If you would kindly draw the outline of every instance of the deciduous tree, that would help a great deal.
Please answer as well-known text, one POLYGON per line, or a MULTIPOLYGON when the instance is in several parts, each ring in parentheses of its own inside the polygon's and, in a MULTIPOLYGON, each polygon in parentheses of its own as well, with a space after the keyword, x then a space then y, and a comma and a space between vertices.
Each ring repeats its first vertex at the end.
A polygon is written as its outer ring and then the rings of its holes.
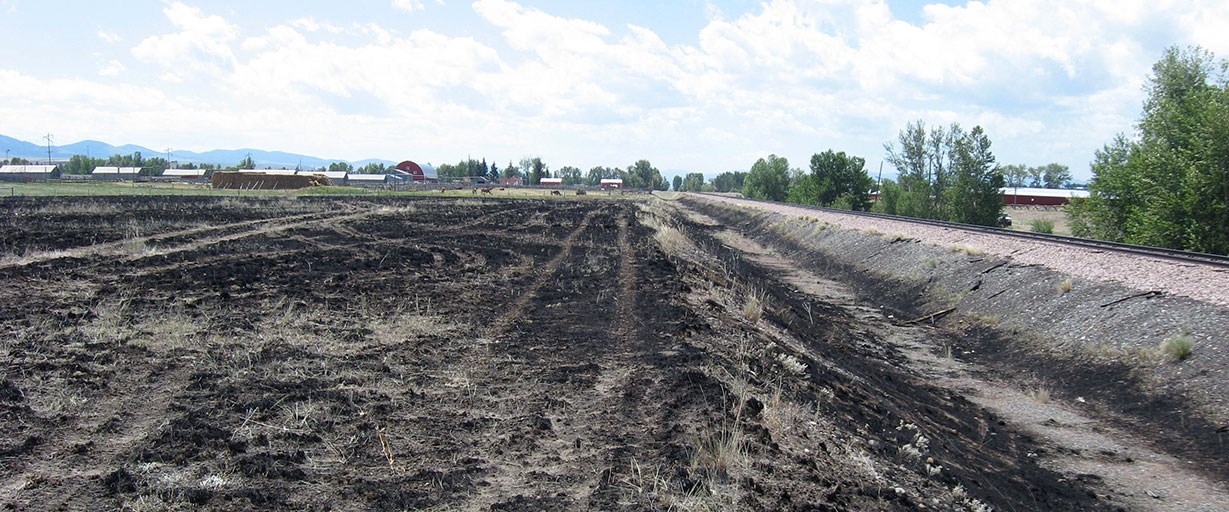
POLYGON ((787 197, 790 177, 788 159, 773 154, 765 158, 759 159, 752 167, 745 179, 742 189, 743 195, 749 198, 776 201, 784 201, 787 197))
POLYGON ((899 172, 893 207, 895 214, 989 225, 996 224, 1002 205, 1001 187, 1005 184, 1003 173, 995 163, 990 141, 980 126, 968 132, 955 123, 946 128, 938 127, 928 130, 921 120, 909 124, 899 134, 897 143, 886 143, 887 161, 896 166, 899 172))
POLYGON ((1153 68, 1146 85, 1148 96, 1138 127, 1138 140, 1120 136, 1097 153, 1092 166, 1093 177, 1089 184, 1089 200, 1072 203, 1069 213, 1074 235, 1229 255, 1229 63, 1200 48, 1181 49, 1169 48, 1153 68))

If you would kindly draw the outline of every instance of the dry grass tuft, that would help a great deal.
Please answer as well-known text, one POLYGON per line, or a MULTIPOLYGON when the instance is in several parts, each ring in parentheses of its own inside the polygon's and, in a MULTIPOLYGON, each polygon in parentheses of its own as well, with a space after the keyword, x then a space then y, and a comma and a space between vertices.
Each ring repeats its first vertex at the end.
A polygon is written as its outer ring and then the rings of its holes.
POLYGON ((1186 359, 1191 355, 1193 348, 1194 340, 1186 335, 1181 335, 1165 339, 1161 345, 1161 351, 1172 360, 1179 361, 1186 359))
POLYGON ((1073 288, 1073 283, 1071 279, 1067 279, 1057 284, 1057 289, 1060 294, 1065 294, 1070 292, 1073 288))
POLYGON ((748 298, 742 309, 743 318, 752 323, 758 322, 762 318, 764 310, 763 297, 762 293, 752 292, 748 298))
POLYGON ((1043 386, 1040 386, 1029 390, 1026 394, 1033 400, 1041 404, 1049 403, 1052 397, 1049 389, 1043 386))

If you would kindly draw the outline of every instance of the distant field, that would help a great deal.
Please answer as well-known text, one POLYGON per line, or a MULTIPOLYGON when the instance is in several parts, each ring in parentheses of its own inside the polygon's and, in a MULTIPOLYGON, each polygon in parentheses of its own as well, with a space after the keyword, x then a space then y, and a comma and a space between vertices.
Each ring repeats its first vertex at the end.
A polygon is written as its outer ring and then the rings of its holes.
MULTIPOLYGON (((214 195, 224 191, 214 191, 206 186, 199 185, 164 183, 143 183, 139 184, 120 182, 51 183, 0 183, 0 196, 85 196, 108 195, 214 195)), ((235 191, 229 191, 232 196, 235 191)))
POLYGON ((1067 219, 1066 213, 1060 209, 1034 209, 1023 207, 1017 207, 1007 206, 1004 211, 1012 217, 1012 224, 1011 229, 1026 231, 1032 231, 1031 222, 1034 220, 1048 220, 1054 222, 1053 234, 1071 235, 1071 231, 1067 219))
MULTIPOLYGON (((492 188, 490 194, 484 194, 470 187, 458 188, 447 187, 441 192, 440 188, 404 191, 378 190, 340 186, 318 187, 293 190, 216 190, 206 185, 179 183, 86 182, 82 183, 0 183, 0 197, 15 196, 65 196, 170 195, 242 196, 348 195, 377 196, 395 195, 448 197, 463 196, 543 197, 551 195, 552 190, 531 188, 492 188)), ((604 197, 613 193, 589 190, 586 195, 604 197)), ((559 190, 561 197, 575 196, 575 190, 559 190)))

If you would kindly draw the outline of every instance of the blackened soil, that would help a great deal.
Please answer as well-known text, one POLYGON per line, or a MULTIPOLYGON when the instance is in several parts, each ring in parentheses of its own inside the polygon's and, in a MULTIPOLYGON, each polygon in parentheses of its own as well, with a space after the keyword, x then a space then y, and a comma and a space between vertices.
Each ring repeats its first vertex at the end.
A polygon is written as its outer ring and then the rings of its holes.
MULTIPOLYGON (((952 322, 943 323, 949 338, 947 344, 983 368, 982 373, 988 378, 1002 380, 1041 380, 1052 383, 1056 398, 1086 400, 1107 420, 1136 435, 1154 449, 1190 462, 1193 470, 1207 475, 1214 481, 1229 481, 1229 445, 1225 444, 1224 426, 1210 422, 1191 409, 1189 401, 1179 394, 1155 385, 1139 367, 1114 359, 1086 357, 1076 354, 1065 355, 1060 351, 1041 349, 1025 335, 972 322, 952 322)), ((801 245, 793 238, 779 234, 761 219, 753 219, 734 210, 703 202, 688 201, 689 206, 726 224, 739 226, 742 231, 755 234, 757 239, 786 253, 796 255, 800 265, 820 274, 834 276, 853 285, 863 299, 888 308, 900 318, 917 318, 939 309, 927 299, 929 290, 925 284, 903 282, 870 273, 859 267, 829 256, 813 247, 801 245)), ((989 260, 969 265, 987 270, 1009 264, 1003 261, 989 260)))
MULTIPOLYGON (((1099 504, 1028 461, 1029 444, 959 397, 939 392, 895 370, 894 361, 837 309, 818 307, 802 321, 791 291, 767 271, 744 262, 731 267, 744 284, 713 283, 711 268, 663 253, 638 204, 620 201, 376 200, 251 200, 116 198, 77 203, 66 199, 9 201, 0 240, 16 257, 0 265, 0 326, 0 504, 14 510, 106 509, 491 510, 659 510, 674 509, 815 510, 967 510, 988 503, 1002 510, 1096 510, 1099 504), (729 305, 696 297, 737 294, 750 282, 780 306, 757 323, 744 321, 729 305), (790 374, 773 362, 783 354, 808 363, 803 374, 790 374)), ((686 235, 711 248, 713 261, 739 262, 699 226, 686 226, 686 235)))

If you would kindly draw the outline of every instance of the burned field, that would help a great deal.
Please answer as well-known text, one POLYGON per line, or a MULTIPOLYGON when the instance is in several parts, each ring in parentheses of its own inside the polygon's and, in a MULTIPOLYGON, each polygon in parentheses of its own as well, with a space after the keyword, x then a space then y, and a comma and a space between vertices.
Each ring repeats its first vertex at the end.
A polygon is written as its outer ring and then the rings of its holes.
POLYGON ((504 200, 119 198, 4 202, 0 359, 0 504, 7 509, 572 510, 1090 510, 1113 509, 1082 484, 1036 465, 1036 446, 969 401, 910 373, 882 337, 881 320, 805 296, 781 271, 718 237, 717 228, 650 202, 504 200))

